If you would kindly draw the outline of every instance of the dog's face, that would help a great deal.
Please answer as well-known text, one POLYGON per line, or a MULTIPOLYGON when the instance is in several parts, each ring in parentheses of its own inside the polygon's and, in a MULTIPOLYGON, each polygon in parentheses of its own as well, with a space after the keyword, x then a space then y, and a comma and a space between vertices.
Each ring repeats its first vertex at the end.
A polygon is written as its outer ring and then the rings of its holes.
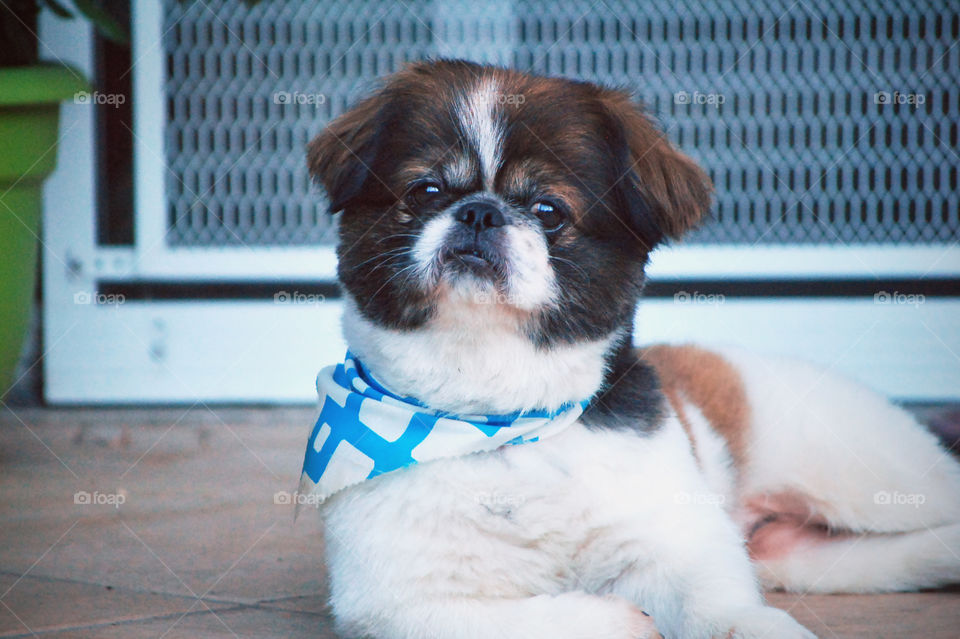
POLYGON ((426 326, 447 308, 472 309, 511 324, 539 346, 600 338, 619 330, 629 331, 649 251, 665 237, 677 237, 701 219, 710 202, 710 184, 693 162, 675 150, 625 94, 586 83, 540 77, 463 62, 443 61, 416 64, 388 78, 380 90, 337 119, 308 146, 309 170, 326 188, 333 212, 340 211, 339 277, 364 318, 386 329, 415 330, 426 326))

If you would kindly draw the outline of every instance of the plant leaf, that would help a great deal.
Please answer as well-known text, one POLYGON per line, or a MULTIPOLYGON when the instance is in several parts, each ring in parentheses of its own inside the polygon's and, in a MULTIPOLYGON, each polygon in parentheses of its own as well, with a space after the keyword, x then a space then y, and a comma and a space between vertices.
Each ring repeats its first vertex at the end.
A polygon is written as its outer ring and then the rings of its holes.
POLYGON ((101 3, 95 0, 72 0, 75 6, 86 18, 90 20, 102 35, 115 42, 126 45, 129 41, 129 36, 124 28, 111 16, 105 11, 101 3))
POLYGON ((62 18, 73 18, 73 14, 65 7, 56 0, 42 0, 41 4, 50 9, 53 13, 62 18))

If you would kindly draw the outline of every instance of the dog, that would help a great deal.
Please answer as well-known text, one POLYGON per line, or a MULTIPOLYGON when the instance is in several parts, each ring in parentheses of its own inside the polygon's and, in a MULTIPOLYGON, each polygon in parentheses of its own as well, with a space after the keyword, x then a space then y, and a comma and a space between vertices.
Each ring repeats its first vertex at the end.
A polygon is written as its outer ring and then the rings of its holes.
POLYGON ((344 297, 343 331, 351 354, 324 378, 324 407, 308 445, 302 489, 321 495, 332 612, 342 636, 384 639, 605 638, 804 637, 814 636, 785 612, 765 605, 761 587, 810 592, 876 592, 934 587, 960 580, 960 466, 912 416, 861 386, 802 362, 694 345, 635 347, 633 323, 650 251, 698 225, 709 209, 713 189, 706 174, 668 141, 628 93, 585 82, 544 77, 456 60, 412 63, 334 121, 307 146, 308 167, 339 215, 338 274, 344 297))

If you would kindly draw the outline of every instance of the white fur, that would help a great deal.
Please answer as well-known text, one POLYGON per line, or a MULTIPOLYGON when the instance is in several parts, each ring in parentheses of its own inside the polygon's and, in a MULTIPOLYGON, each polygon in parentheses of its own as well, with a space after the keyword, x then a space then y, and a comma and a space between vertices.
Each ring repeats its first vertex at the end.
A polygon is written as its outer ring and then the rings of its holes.
POLYGON ((960 581, 960 464, 910 415, 867 388, 838 375, 806 363, 785 358, 763 357, 738 349, 722 349, 723 356, 738 369, 744 381, 752 413, 745 466, 741 470, 742 500, 785 494, 799 497, 808 506, 811 518, 825 521, 835 530, 852 532, 850 540, 807 544, 782 558, 761 562, 761 574, 767 584, 791 589, 830 592, 864 592, 931 587, 960 581))
POLYGON ((440 277, 438 259, 439 252, 443 245, 448 234, 455 223, 451 213, 445 212, 430 219, 423 227, 412 248, 412 256, 414 261, 416 274, 415 280, 426 290, 431 289, 440 277))
POLYGON ((457 115, 463 127, 479 156, 484 185, 487 190, 492 190, 493 181, 501 162, 504 131, 502 119, 498 115, 498 101, 500 97, 500 87, 493 78, 483 77, 476 86, 457 106, 457 115))
POLYGON ((382 382, 398 393, 416 397, 434 408, 461 413, 508 413, 515 410, 539 408, 554 409, 565 403, 589 398, 601 384, 605 371, 604 355, 616 338, 615 333, 604 339, 542 350, 518 333, 517 318, 497 304, 460 302, 440 305, 437 315, 425 330, 401 331, 382 328, 363 318, 349 294, 346 299, 343 323, 344 335, 353 352, 371 369, 382 382))
POLYGON ((737 495, 736 484, 736 471, 725 440, 713 430, 709 422, 695 405, 684 399, 683 410, 690 428, 690 434, 695 440, 697 461, 705 481, 711 492, 701 497, 702 500, 713 500, 728 509, 735 507, 737 495))
POLYGON ((507 253, 510 262, 507 285, 508 289, 506 302, 522 310, 531 310, 554 303, 557 295, 555 275, 551 263, 547 245, 542 232, 531 226, 512 224, 506 227, 507 253))
POLYGON ((751 409, 751 424, 746 467, 742 469, 745 495, 777 492, 805 494, 831 526, 856 532, 901 532, 914 529, 919 511, 929 526, 960 522, 960 465, 939 445, 935 437, 917 423, 909 413, 894 406, 874 392, 850 380, 807 363, 786 358, 762 357, 742 350, 724 349, 722 354, 738 368, 744 380, 751 409), (884 492, 923 495, 923 503, 886 504, 876 494, 884 492))
POLYGON ((770 586, 798 592, 842 593, 886 592, 938 587, 960 582, 960 524, 925 527, 921 517, 913 524, 920 527, 909 532, 894 534, 863 534, 830 542, 804 545, 781 558, 762 561, 758 567, 760 578, 770 586))
MULTIPOLYGON (((546 242, 541 232, 533 226, 522 223, 512 223, 504 226, 505 242, 504 256, 507 262, 505 290, 501 291, 493 282, 462 275, 455 281, 448 281, 449 288, 442 292, 454 294, 463 303, 469 306, 482 304, 490 306, 504 305, 524 311, 530 311, 554 304, 557 297, 557 285, 546 242)), ((452 207, 436 215, 426 223, 414 243, 411 251, 414 263, 415 279, 424 290, 432 290, 437 286, 443 274, 439 264, 439 254, 447 236, 456 224, 453 217, 454 211, 452 207)))

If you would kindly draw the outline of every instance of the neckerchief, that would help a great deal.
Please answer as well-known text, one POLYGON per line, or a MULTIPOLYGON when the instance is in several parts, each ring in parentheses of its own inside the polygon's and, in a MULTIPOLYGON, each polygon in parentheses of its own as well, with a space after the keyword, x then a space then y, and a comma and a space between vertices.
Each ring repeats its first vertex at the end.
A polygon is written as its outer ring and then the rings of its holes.
POLYGON ((320 503, 338 491, 366 480, 416 464, 436 459, 462 456, 477 452, 494 450, 502 446, 535 442, 562 432, 579 418, 590 401, 566 404, 554 411, 524 411, 503 415, 459 415, 433 410, 413 398, 400 396, 389 391, 366 370, 358 359, 348 352, 344 362, 321 370, 317 378, 317 389, 321 403, 321 411, 307 444, 297 503, 320 503))

